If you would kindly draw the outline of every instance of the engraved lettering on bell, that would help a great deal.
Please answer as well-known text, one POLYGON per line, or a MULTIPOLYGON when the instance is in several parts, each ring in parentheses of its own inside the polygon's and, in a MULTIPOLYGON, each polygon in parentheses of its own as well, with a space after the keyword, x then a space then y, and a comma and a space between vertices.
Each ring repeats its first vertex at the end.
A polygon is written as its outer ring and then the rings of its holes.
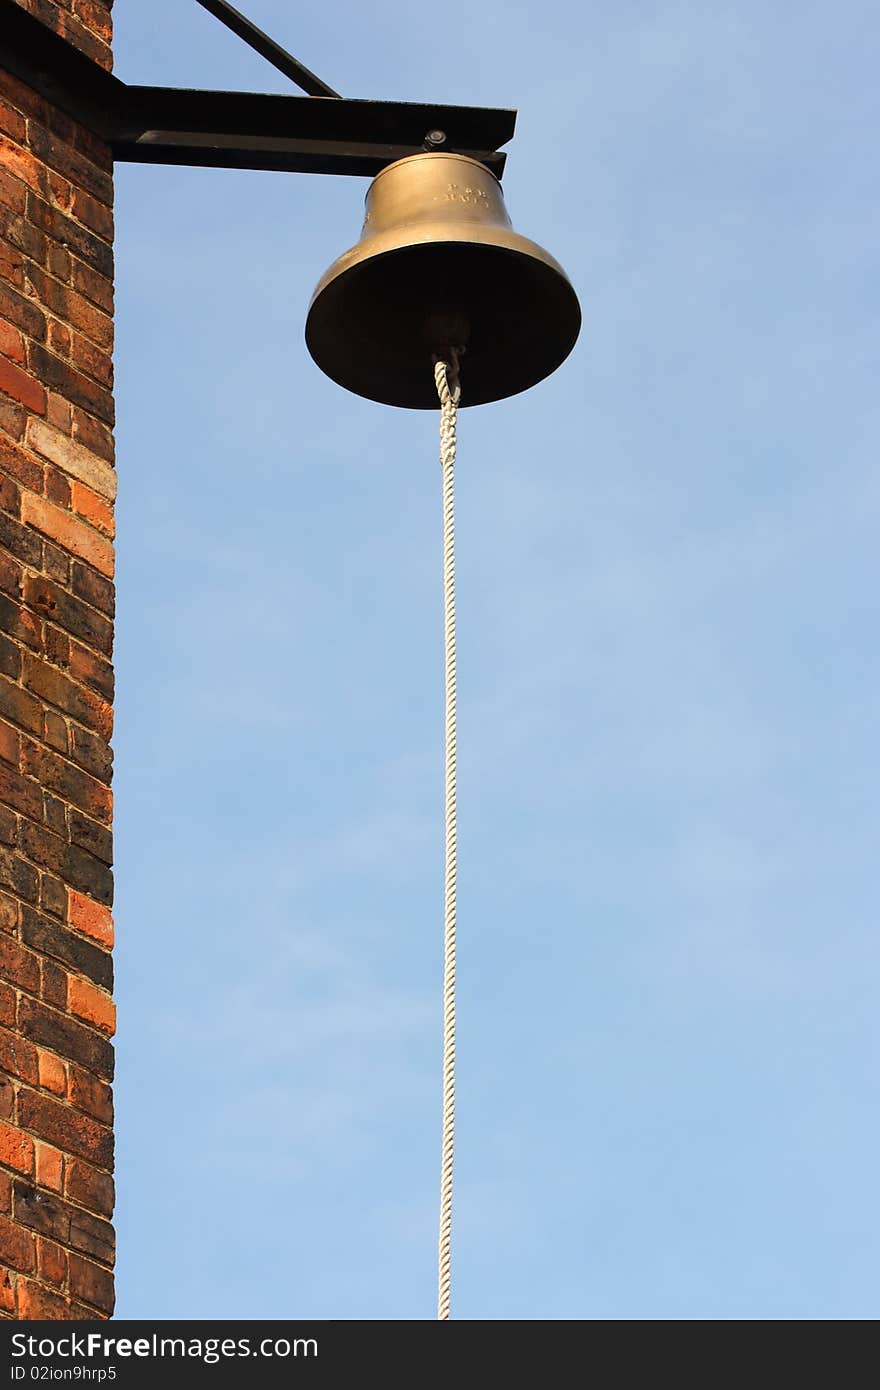
POLYGON ((461 186, 454 182, 450 182, 447 187, 445 193, 435 195, 433 201, 438 202, 457 202, 486 209, 490 207, 489 197, 483 189, 473 187, 469 185, 461 186))

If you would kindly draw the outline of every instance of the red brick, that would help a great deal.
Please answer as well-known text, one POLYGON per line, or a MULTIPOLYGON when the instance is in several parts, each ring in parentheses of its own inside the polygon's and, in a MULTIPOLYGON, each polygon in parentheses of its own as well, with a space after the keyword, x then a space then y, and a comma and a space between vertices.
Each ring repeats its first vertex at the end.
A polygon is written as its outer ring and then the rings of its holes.
MULTIPOLYGON (((4 241, 0 241, 0 279, 20 290, 24 283, 24 258, 21 252, 4 241)), ((0 217, 9 211, 0 207, 0 217)), ((6 355, 13 356, 12 352, 6 355)))
POLYGON ((10 767, 0 764, 0 801, 15 808, 36 822, 42 820, 42 791, 37 783, 23 777, 10 767))
POLYGON ((34 1169, 34 1143, 30 1136, 11 1126, 0 1122, 0 1162, 7 1167, 12 1168, 26 1175, 32 1174, 34 1169))
POLYGON ((112 1227, 103 1219, 72 1205, 63 1198, 48 1192, 37 1193, 25 1180, 18 1178, 13 1182, 13 1214, 23 1226, 63 1244, 73 1250, 108 1264, 112 1262, 115 1242, 112 1227))
POLYGON ((23 364, 25 360, 24 342, 20 332, 7 323, 0 321, 0 353, 14 363, 23 364))
MULTIPOLYGON (((20 735, 13 727, 4 721, 0 721, 0 758, 17 769, 20 756, 20 735)), ((2 769, 0 769, 0 778, 2 778, 2 769)))
MULTIPOLYGON (((24 283, 24 258, 21 252, 4 241, 0 241, 0 279, 20 290, 24 283)), ((0 206, 0 217, 9 212, 0 206)), ((6 355, 13 356, 10 351, 6 355)))
POLYGON ((109 744, 91 731, 85 729, 73 723, 70 730, 70 758, 93 776, 102 781, 110 782, 112 778, 113 764, 113 754, 109 744))
POLYGON ((0 1028, 0 1069, 29 1083, 36 1084, 37 1078, 37 1050, 31 1043, 12 1031, 0 1028))
POLYGON ((39 992, 40 969, 39 960, 37 956, 6 935, 0 935, 0 977, 19 988, 34 994, 39 992))
POLYGON ((67 1076, 65 1062, 53 1053, 41 1048, 38 1051, 38 1073, 40 1086, 51 1091, 58 1096, 65 1096, 67 1089, 67 1076))
POLYGON ((52 352, 68 357, 71 355, 72 339, 72 331, 67 325, 57 320, 53 319, 47 322, 47 345, 52 352))
MULTIPOLYGON (((37 651, 42 650, 42 623, 36 616, 4 596, 0 594, 0 632, 5 634, 37 651)), ((3 493, 3 478, 0 474, 0 493, 3 493)))
POLYGON ((81 189, 74 189, 72 211, 74 217, 107 242, 113 242, 114 229, 113 214, 111 208, 95 199, 81 189))
POLYGON ((70 486, 66 477, 58 470, 47 464, 44 473, 44 487, 43 492, 46 499, 66 511, 70 511, 70 486))
POLYGON ((115 615, 115 588, 113 582, 104 577, 89 566, 74 562, 72 569, 71 584, 74 593, 110 617, 115 615))
POLYGON ((81 443, 108 462, 112 464, 115 458, 115 446, 112 431, 106 424, 74 405, 72 412, 73 416, 73 435, 76 441, 81 443))
MULTIPOLYGON (((20 597, 22 589, 23 567, 13 556, 0 552, 0 591, 16 598, 20 597)), ((2 453, 4 441, 0 441, 0 462, 2 462, 2 453)))
POLYGON ((0 1309, 11 1316, 14 1314, 16 1305, 16 1289, 13 1276, 9 1270, 0 1270, 0 1309))
POLYGON ((42 962, 40 996, 45 1003, 62 1012, 66 1011, 67 991, 67 975, 65 969, 54 961, 46 960, 42 962))
MULTIPOLYGON (((46 828, 52 833, 64 837, 67 833, 67 813, 65 805, 61 800, 49 793, 43 793, 43 817, 46 828)), ((42 892, 42 879, 41 881, 41 894, 42 892)))
POLYGON ((44 1282, 60 1289, 67 1281, 68 1265, 68 1259, 67 1252, 53 1241, 43 1236, 36 1236, 38 1269, 40 1277, 44 1282))
POLYGON ((17 896, 31 903, 36 901, 38 890, 38 875, 35 869, 20 856, 4 848, 0 848, 0 885, 11 890, 17 896))
POLYGON ((30 1232, 23 1230, 5 1216, 0 1216, 0 1262, 21 1273, 33 1273, 36 1269, 36 1259, 35 1238, 30 1232))
POLYGON ((112 0, 107 3, 101 3, 97 0, 73 0, 73 9, 75 14, 92 33, 109 45, 112 39, 112 25, 110 11, 112 0))
POLYGON ((75 511, 108 537, 113 537, 115 533, 115 524, 112 510, 102 498, 81 483, 74 481, 71 485, 71 502, 75 511))
POLYGON ((83 261, 74 256, 71 260, 71 280, 73 288, 90 300, 107 315, 112 315, 114 306, 114 298, 112 282, 105 276, 83 261))
POLYGON ((5 396, 0 395, 0 429, 12 440, 20 440, 24 433, 26 414, 23 408, 5 396))
POLYGON ((68 1097, 72 1104, 83 1110, 94 1118, 108 1125, 112 1124, 114 1111, 112 1089, 108 1084, 74 1063, 70 1063, 68 1097))
POLYGON ((117 481, 115 471, 105 459, 78 441, 71 439, 67 433, 38 418, 31 418, 26 425, 26 443, 29 448, 52 463, 70 477, 86 485, 91 491, 112 502, 116 495, 117 481))
POLYGON ((46 317, 38 305, 31 299, 24 296, 11 287, 0 282, 0 317, 20 328, 28 338, 41 341, 46 337, 46 317))
POLYGON ((41 708, 38 702, 30 693, 13 682, 0 675, 0 714, 32 733, 39 734, 42 726, 41 708))
MULTIPOLYGON (((68 435, 72 432, 72 407, 62 396, 50 390, 47 397, 47 410, 46 419, 48 424, 68 435)), ((27 424, 33 424, 32 418, 27 424)))
POLYGON ((17 212, 24 212, 26 205, 26 188, 12 173, 8 173, 5 169, 0 168, 0 203, 17 212))
MULTIPOLYGON (((113 630, 111 622, 104 616, 68 592, 66 588, 52 582, 42 576, 26 574, 23 585, 25 602, 41 615, 105 655, 109 656, 112 650, 113 630)), ((29 646, 40 646, 31 639, 29 646)), ((5 601, 0 595, 0 609, 5 601)))
POLYGON ((23 144, 26 134, 26 123, 22 114, 18 111, 7 101, 0 98, 0 129, 18 144, 23 144))
POLYGON ((46 1096, 23 1088, 19 1097, 19 1123, 64 1151, 85 1159, 95 1166, 109 1168, 113 1149, 111 1130, 87 1116, 46 1096))
POLYGON ((100 535, 94 529, 58 507, 30 493, 22 495, 22 520, 47 535, 75 555, 91 564, 105 575, 112 576, 114 568, 113 546, 106 537, 100 535))
POLYGON ((24 1279, 19 1281, 18 1290, 18 1314, 20 1319, 52 1321, 75 1320, 80 1316, 79 1310, 62 1297, 36 1283, 24 1279))
POLYGON ((35 1148, 35 1156, 36 1180, 39 1185, 60 1193, 63 1191, 63 1156, 60 1150, 49 1144, 37 1140, 35 1148))
POLYGON ((63 183, 80 187, 110 205, 112 201, 112 159, 108 153, 108 168, 102 169, 78 151, 64 139, 32 121, 28 132, 35 162, 48 166, 46 182, 52 194, 60 202, 64 201, 57 180, 53 182, 52 171, 63 177, 63 183))
POLYGON ((114 1285, 113 1276, 110 1270, 86 1260, 79 1255, 71 1254, 69 1268, 70 1289, 73 1294, 92 1306, 109 1315, 114 1310, 114 1285))
MULTIPOLYGON (((37 197, 32 192, 26 195, 26 214, 28 222, 46 240, 60 247, 86 267, 92 274, 101 278, 105 285, 112 283, 113 255, 111 246, 58 208, 37 197)), ((101 298, 91 294, 86 286, 97 288, 96 284, 82 276, 84 293, 102 309, 101 298)), ((71 273, 75 289, 79 289, 74 273, 74 263, 72 259, 71 273)), ((57 308, 57 316, 68 320, 70 315, 57 308)), ((9 216, 20 216, 19 212, 10 208, 9 216)), ((41 293, 35 284, 35 292, 41 293)), ((106 315, 111 311, 106 307, 106 315)))
POLYGON ((30 374, 49 389, 60 393, 70 402, 112 425, 114 420, 114 403, 112 391, 79 369, 70 362, 40 344, 29 340, 26 345, 27 365, 30 374))
POLYGON ((43 165, 41 160, 35 157, 30 151, 8 137, 0 133, 0 160, 5 171, 40 195, 44 195, 48 187, 48 172, 43 165))
POLYGON ((0 472, 0 508, 11 516, 17 519, 20 514, 20 492, 14 481, 0 472))
POLYGON ((47 245, 45 261, 47 268, 52 275, 66 284, 71 283, 72 267, 72 259, 70 254, 65 248, 50 241, 47 245))
POLYGON ((8 807, 0 806, 0 844, 12 847, 16 847, 18 843, 18 819, 15 813, 8 807))
POLYGON ((28 191, 23 183, 12 174, 8 174, 4 168, 0 168, 0 203, 9 208, 16 213, 23 213, 28 202, 28 191))
POLYGON ((115 1006, 109 995, 85 979, 71 975, 68 979, 67 1003, 70 1012, 110 1036, 114 1035, 116 1024, 115 1006))
MULTIPOLYGON (((66 917, 67 895, 67 888, 63 882, 48 872, 40 875, 40 905, 45 911, 62 920, 66 917)), ((59 829, 63 829, 63 838, 66 834, 67 810, 62 803, 57 802, 58 812, 57 820, 59 829)), ((70 855, 68 850, 63 858, 66 865, 70 855)), ((54 800, 47 795, 45 799, 47 803, 54 800)))
MULTIPOLYGON (((77 808, 69 807, 67 816, 70 844, 78 846, 102 861, 106 866, 113 865, 113 836, 108 827, 102 825, 81 813, 77 808)), ((66 913, 66 899, 61 911, 57 915, 64 917, 66 913)))
POLYGON ((74 640, 70 641, 68 658, 70 675, 73 679, 88 686, 109 701, 114 697, 114 672, 111 663, 74 640))
MULTIPOLYGON (((109 991, 112 984, 112 959, 108 951, 87 938, 38 912, 29 906, 23 906, 20 915, 21 942, 42 956, 50 957, 68 968, 100 985, 109 991)), ((70 1056, 64 1049, 47 1042, 48 1046, 60 1056, 70 1056)))
MULTIPOLYGON (((42 492, 44 474, 42 465, 27 451, 19 444, 0 436, 0 468, 17 479, 26 487, 33 491, 42 492)), ((29 424, 37 417, 30 417, 29 424)))
POLYGON ((41 383, 13 363, 0 356, 0 391, 39 415, 46 415, 46 391, 41 383))
POLYGON ((114 940, 113 916, 109 908, 95 902, 84 894, 70 890, 68 897, 68 920, 72 927, 109 948, 113 948, 114 940))
POLYGON ((84 1161, 71 1156, 66 1163, 66 1195, 68 1199, 103 1217, 109 1218, 113 1212, 115 1200, 114 1182, 109 1174, 96 1169, 84 1161))
MULTIPOLYGON (((111 1080, 114 1064, 113 1049, 108 1039, 75 1019, 25 994, 19 998, 18 1025, 23 1038, 57 1052, 107 1080, 111 1080)), ((70 1147, 47 1129, 41 1136, 64 1148, 70 1147)), ((74 1148, 70 1150, 101 1164, 92 1154, 74 1148)), ((46 1097, 40 1096, 34 1100, 46 1106, 57 1106, 46 1097)), ((25 1123, 24 1115, 20 1108, 19 1118, 25 1123)), ((36 1076, 36 1056, 34 1056, 34 1076, 36 1076)), ((63 1113, 70 1116, 69 1108, 65 1108, 63 1113)), ((20 1107, 24 1102, 20 1096, 20 1107)))
POLYGON ((68 355, 73 363, 79 370, 105 388, 112 390, 114 378, 113 360, 111 354, 96 347, 80 334, 73 332, 71 336, 68 355))
POLYGON ((0 1120, 12 1124, 15 1120, 16 1097, 12 1079, 0 1073, 0 1120))
POLYGON ((28 742, 23 749, 23 770, 40 782, 42 786, 75 805, 99 821, 109 822, 112 809, 112 793, 105 784, 50 750, 28 742))
MULTIPOLYGON (((63 673, 28 655, 24 658, 24 682, 27 690, 49 702, 88 727, 93 728, 109 741, 113 727, 113 710, 110 704, 89 690, 68 679, 63 673)), ((33 732, 39 733, 39 727, 35 728, 25 722, 24 716, 29 714, 29 706, 19 707, 19 703, 7 692, 3 692, 3 682, 0 676, 0 713, 5 713, 9 719, 22 724, 33 732)), ((34 701, 39 719, 39 705, 34 701)))
MULTIPOLYGON (((67 723, 63 716, 49 709, 44 712, 44 740, 52 747, 66 756, 68 750, 68 740, 67 723)), ((69 649, 69 644, 65 634, 56 634, 62 641, 61 649, 64 653, 64 660, 69 649)), ((51 629, 53 636, 56 630, 51 629)))
POLYGON ((21 273, 24 257, 42 264, 45 260, 48 248, 48 242, 43 232, 28 221, 26 215, 0 203, 0 236, 3 240, 3 255, 9 258, 5 262, 14 276, 16 287, 20 288, 22 284, 21 273))
MULTIPOLYGON (((29 263, 26 268, 27 292, 54 315, 89 338, 98 348, 109 352, 113 345, 113 323, 110 317, 75 290, 61 283, 33 263, 29 263)), ((45 332, 39 336, 41 341, 47 336, 45 332)))

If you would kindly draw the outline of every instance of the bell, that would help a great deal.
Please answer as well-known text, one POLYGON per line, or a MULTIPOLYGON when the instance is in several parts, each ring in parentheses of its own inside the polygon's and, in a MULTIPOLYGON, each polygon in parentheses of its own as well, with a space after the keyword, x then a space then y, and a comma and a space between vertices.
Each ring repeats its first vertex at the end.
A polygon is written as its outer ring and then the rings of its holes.
POLYGON ((313 359, 331 379, 354 393, 385 404, 424 409, 438 407, 432 361, 453 349, 461 354, 462 406, 491 402, 524 391, 553 372, 568 355, 577 339, 581 318, 577 297, 563 269, 544 249, 512 230, 498 179, 477 160, 453 153, 427 152, 403 158, 385 167, 370 184, 360 242, 336 260, 315 289, 307 317, 306 342, 313 359))

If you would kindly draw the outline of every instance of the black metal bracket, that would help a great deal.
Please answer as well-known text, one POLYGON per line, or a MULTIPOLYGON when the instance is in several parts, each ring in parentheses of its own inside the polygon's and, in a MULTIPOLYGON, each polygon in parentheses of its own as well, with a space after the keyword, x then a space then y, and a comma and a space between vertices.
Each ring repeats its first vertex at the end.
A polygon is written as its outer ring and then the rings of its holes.
MULTIPOLYGON (((0 0, 0 66, 109 143, 117 161, 373 176, 390 162, 425 149, 439 147, 476 158, 500 178, 506 157, 498 148, 512 138, 517 112, 509 110, 307 96, 292 96, 134 86, 122 83, 11 0, 0 0), (446 137, 440 142, 426 139, 439 133, 446 137)), ((292 58, 299 74, 320 82, 292 58)), ((253 33, 260 35, 242 16, 237 16, 253 33)))

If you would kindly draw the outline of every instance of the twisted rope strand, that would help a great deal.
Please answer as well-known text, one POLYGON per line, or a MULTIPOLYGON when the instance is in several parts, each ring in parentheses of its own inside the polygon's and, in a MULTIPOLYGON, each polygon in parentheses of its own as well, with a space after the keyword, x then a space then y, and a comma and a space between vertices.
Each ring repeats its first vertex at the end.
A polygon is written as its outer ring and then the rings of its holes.
POLYGON ((450 352, 451 362, 435 361, 435 381, 441 406, 440 431, 440 459, 442 470, 444 628, 445 650, 445 847, 443 1029, 443 1098, 439 1254, 438 1320, 450 1319, 452 1202, 455 1104, 455 1020, 457 848, 457 741, 456 732, 457 690, 455 599, 454 471, 455 467, 457 408, 460 396, 457 354, 450 352))

